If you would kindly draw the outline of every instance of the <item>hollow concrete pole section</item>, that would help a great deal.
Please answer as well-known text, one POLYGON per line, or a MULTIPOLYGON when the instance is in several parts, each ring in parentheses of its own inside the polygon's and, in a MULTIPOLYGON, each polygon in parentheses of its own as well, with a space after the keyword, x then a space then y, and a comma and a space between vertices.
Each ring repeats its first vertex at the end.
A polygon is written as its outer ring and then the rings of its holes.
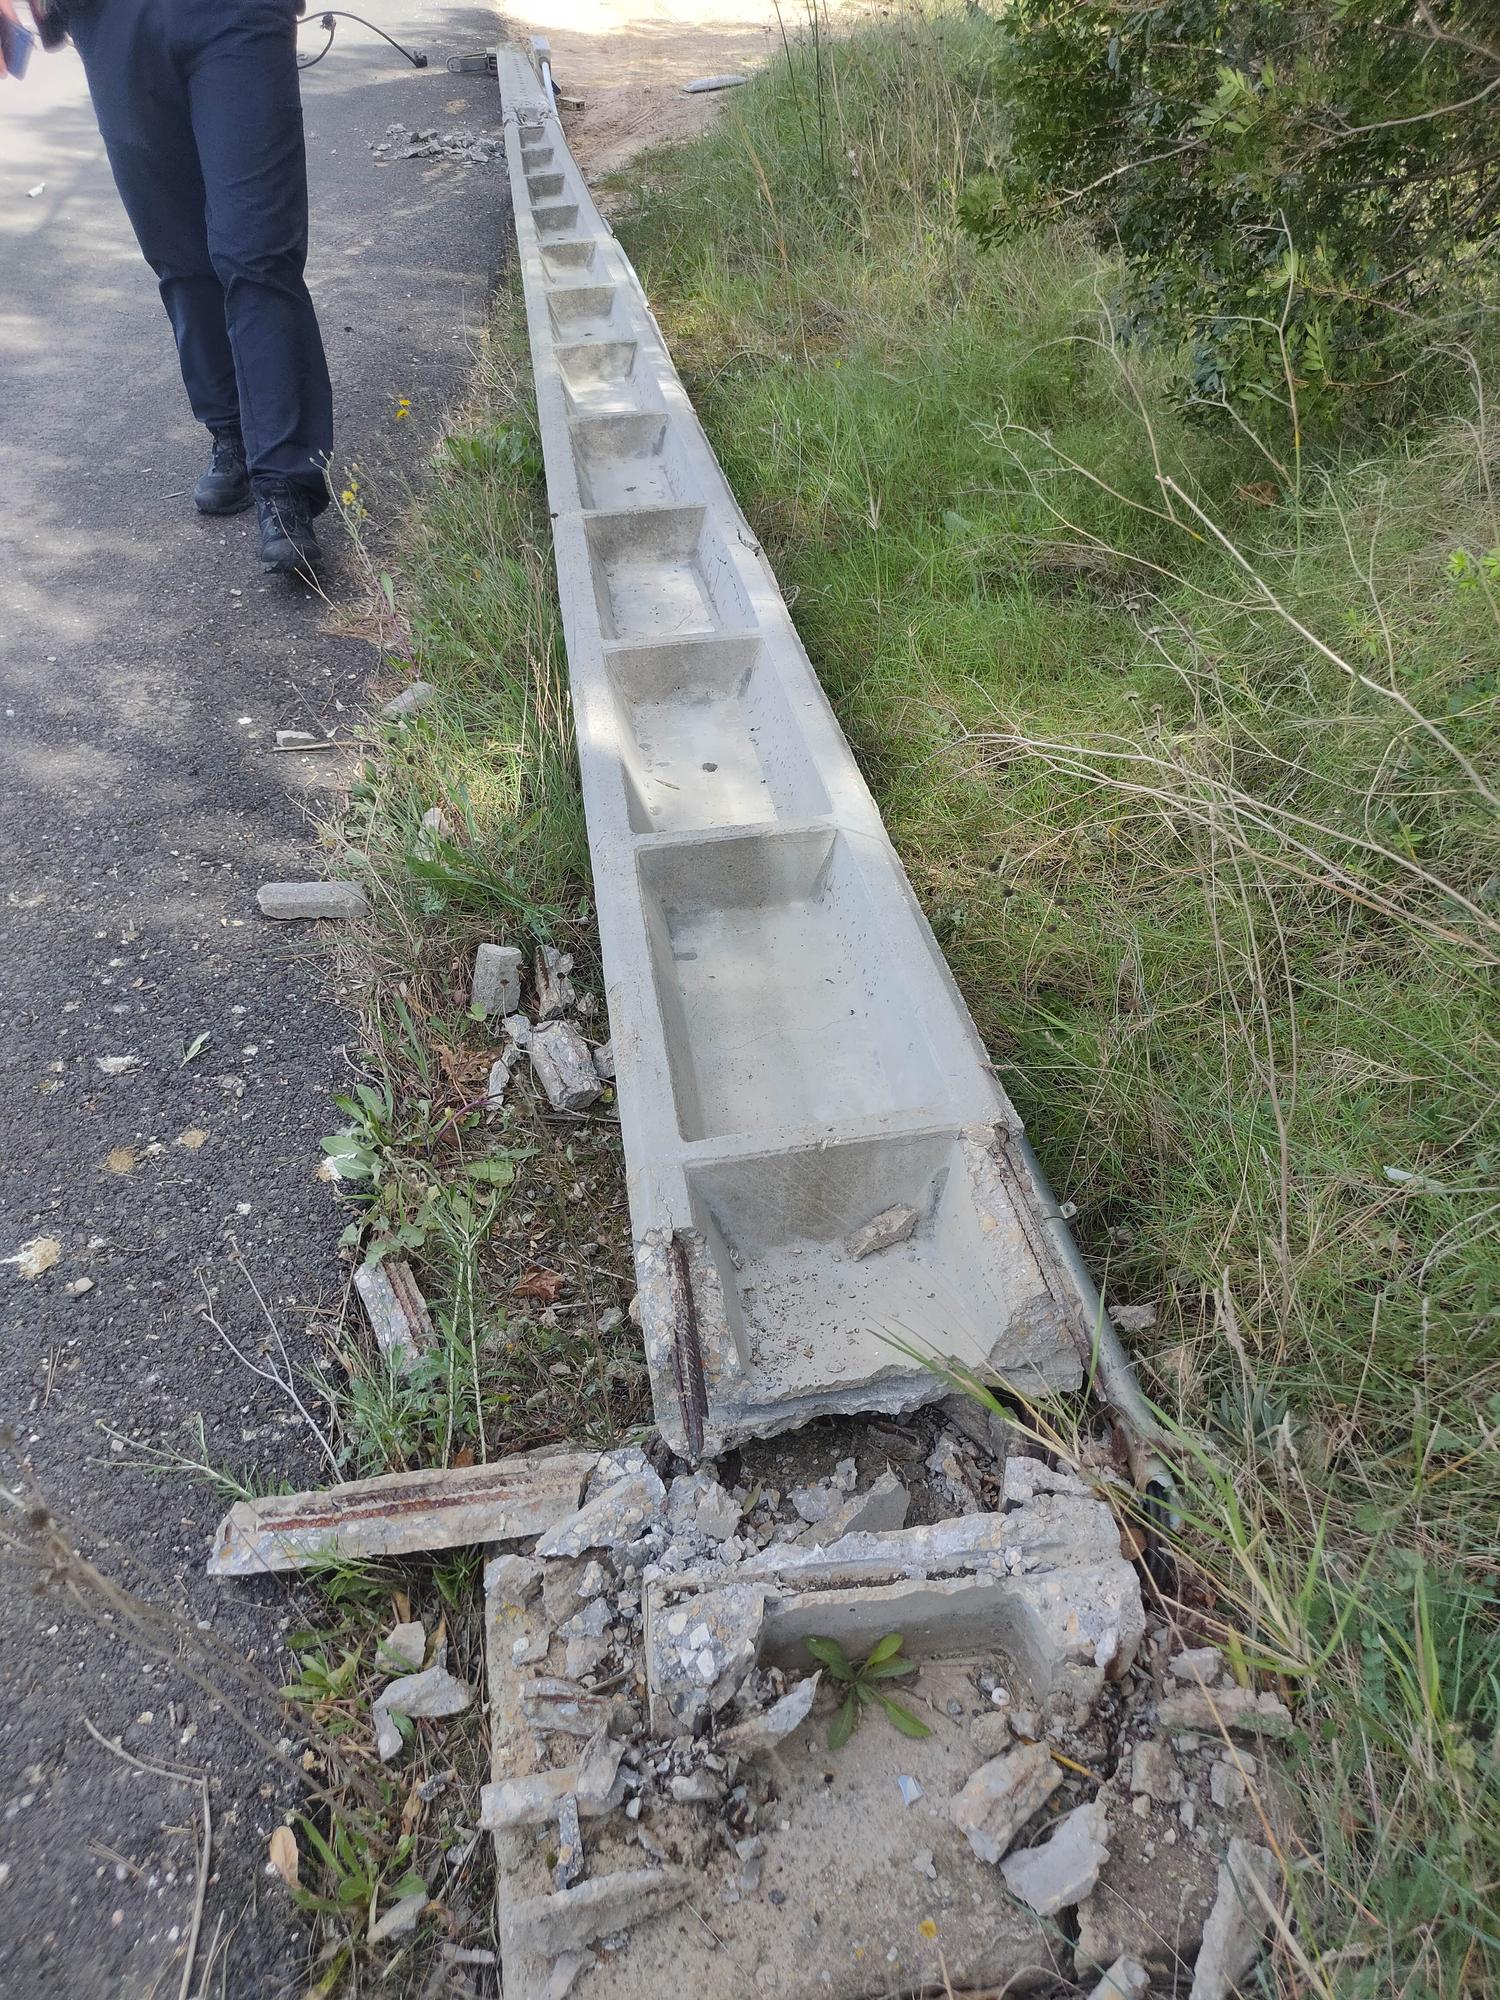
POLYGON ((1054 1205, 794 629, 784 600, 695 416, 633 269, 595 206, 531 61, 513 49, 499 54, 500 87, 616 1065, 645 1344, 660 1427, 675 1449, 693 1457, 827 1413, 907 1410, 948 1390, 939 1359, 1031 1392, 1078 1385, 1097 1343, 1096 1308, 1051 1234, 1054 1205))

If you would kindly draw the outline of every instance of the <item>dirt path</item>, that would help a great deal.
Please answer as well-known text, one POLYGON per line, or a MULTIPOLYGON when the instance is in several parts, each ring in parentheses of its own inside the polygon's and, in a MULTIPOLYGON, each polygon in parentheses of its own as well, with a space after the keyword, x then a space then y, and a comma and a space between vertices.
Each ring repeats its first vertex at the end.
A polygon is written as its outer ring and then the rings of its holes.
MULTIPOLYGON (((749 72, 781 51, 782 30, 775 0, 524 0, 505 9, 505 22, 517 36, 544 35, 550 42, 558 87, 586 98, 585 112, 566 119, 572 152, 591 179, 614 170, 644 148, 695 135, 710 124, 733 93, 683 96, 682 86, 698 77, 749 72)), ((788 36, 795 36, 804 17, 794 4, 781 9, 788 36)))

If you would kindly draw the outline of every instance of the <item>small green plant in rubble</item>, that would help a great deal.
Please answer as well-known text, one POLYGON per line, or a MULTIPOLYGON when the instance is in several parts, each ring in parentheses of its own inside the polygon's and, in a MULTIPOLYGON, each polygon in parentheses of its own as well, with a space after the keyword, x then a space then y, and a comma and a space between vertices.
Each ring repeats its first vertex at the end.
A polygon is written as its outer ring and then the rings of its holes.
POLYGON ((807 1650, 846 1692, 830 1727, 828 1741, 831 1750, 841 1749, 860 1725, 865 1707, 877 1704, 900 1734, 914 1738, 926 1738, 932 1731, 912 1710, 882 1690, 878 1683, 915 1673, 916 1663, 901 1659, 904 1637, 897 1631, 880 1639, 861 1663, 852 1663, 839 1642, 829 1637, 808 1638, 807 1650))

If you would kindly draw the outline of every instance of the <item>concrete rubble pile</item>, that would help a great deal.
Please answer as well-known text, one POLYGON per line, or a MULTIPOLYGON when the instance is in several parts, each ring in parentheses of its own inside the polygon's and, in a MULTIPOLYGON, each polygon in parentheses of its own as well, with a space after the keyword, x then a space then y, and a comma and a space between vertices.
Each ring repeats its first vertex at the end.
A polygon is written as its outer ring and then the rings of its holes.
MULTIPOLYGON (((1250 1733, 1226 1741, 1166 1726, 1185 1683, 1152 1668, 1142 1597, 1110 1507, 1074 1476, 1029 1457, 999 1467, 996 1510, 903 1526, 909 1500, 930 1511, 941 1490, 920 1472, 910 1491, 891 1469, 857 1485, 849 1459, 819 1481, 778 1491, 746 1468, 729 1484, 709 1465, 683 1472, 660 1447, 603 1454, 579 1506, 523 1552, 498 1553, 485 1571, 493 1780, 483 1794, 483 1823, 496 1837, 506 2000, 573 1989, 586 2000, 646 1995, 665 1982, 710 1996, 748 1991, 854 2000, 936 1984, 1029 1986, 1104 1975, 1132 2000, 1183 1970, 1218 1917, 1233 1980, 1269 1919, 1224 1878, 1231 1842, 1274 1899, 1276 1878, 1249 1792, 1279 1714, 1239 1710, 1217 1663, 1186 1684, 1250 1733), (847 1745, 830 1752, 826 1727, 844 1692, 807 1650, 808 1638, 835 1638, 853 1662, 894 1631, 918 1671, 894 1685, 930 1733, 910 1739, 873 1710, 847 1745), (845 1519, 873 1511, 880 1528, 846 1530, 845 1519)), ((1223 2000, 1214 1959, 1195 1990, 1201 2000, 1223 2000)))

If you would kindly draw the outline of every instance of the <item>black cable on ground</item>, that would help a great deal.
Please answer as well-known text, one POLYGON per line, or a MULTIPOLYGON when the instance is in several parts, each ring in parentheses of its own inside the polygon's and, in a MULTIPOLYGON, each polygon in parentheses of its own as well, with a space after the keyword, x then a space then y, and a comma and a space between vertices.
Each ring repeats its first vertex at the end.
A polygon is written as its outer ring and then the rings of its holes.
MULTIPOLYGON (((338 19, 347 19, 355 22, 383 38, 415 68, 422 69, 428 67, 428 59, 425 54, 407 48, 378 26, 364 18, 346 10, 333 10, 324 12, 316 17, 327 38, 322 48, 312 57, 298 60, 298 68, 306 69, 314 66, 323 59, 333 45, 338 19)), ((313 17, 308 17, 298 26, 307 25, 313 17)))

